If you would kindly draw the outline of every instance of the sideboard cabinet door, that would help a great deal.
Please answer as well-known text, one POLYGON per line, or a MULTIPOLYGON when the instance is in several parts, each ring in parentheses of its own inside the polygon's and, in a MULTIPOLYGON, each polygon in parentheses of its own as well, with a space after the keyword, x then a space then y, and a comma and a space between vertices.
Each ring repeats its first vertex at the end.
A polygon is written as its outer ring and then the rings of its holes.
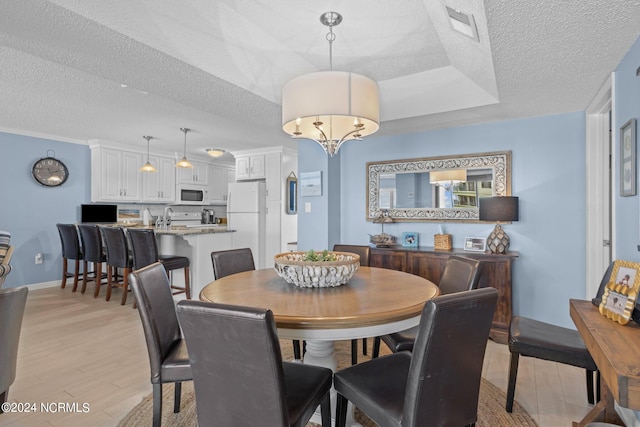
POLYGON ((438 251, 431 248, 422 247, 418 249, 376 248, 372 249, 370 266, 375 267, 385 268, 403 271, 423 277, 438 285, 447 261, 451 255, 458 255, 483 261, 483 271, 480 278, 479 287, 493 287, 497 289, 499 295, 490 335, 493 340, 500 343, 507 343, 509 325, 512 315, 512 262, 518 256, 517 252, 511 252, 506 255, 497 255, 486 253, 476 253, 462 250, 444 251, 438 251))
POLYGON ((402 271, 407 271, 406 260, 406 255, 404 251, 385 250, 381 252, 372 252, 370 259, 370 266, 395 270, 402 271))
POLYGON ((427 254, 423 252, 407 252, 407 272, 423 277, 437 284, 440 280, 446 263, 450 255, 448 254, 435 254, 431 253, 427 254))

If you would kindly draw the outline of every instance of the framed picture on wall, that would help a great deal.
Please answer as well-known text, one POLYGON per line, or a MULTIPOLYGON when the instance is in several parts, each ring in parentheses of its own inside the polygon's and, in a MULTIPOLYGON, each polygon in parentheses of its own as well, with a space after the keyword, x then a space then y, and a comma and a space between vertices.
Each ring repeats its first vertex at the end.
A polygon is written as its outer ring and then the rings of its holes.
POLYGON ((636 119, 632 118, 623 125, 620 130, 620 195, 623 197, 637 195, 636 185, 637 181, 636 174, 636 119))
POLYGON ((314 171, 316 172, 300 173, 300 196, 304 197, 311 196, 322 196, 322 176, 321 171, 314 171))

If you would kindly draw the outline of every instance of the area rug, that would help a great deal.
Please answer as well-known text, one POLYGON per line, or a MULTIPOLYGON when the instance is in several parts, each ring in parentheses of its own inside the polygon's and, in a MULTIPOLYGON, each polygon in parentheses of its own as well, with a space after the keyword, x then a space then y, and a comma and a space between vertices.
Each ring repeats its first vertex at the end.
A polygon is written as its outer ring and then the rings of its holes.
MULTIPOLYGON (((481 382, 479 402, 477 427, 536 427, 536 423, 526 411, 515 401, 512 413, 507 413, 504 408, 506 396, 501 390, 483 378, 481 382)), ((184 382, 182 388, 181 413, 173 414, 173 386, 169 384, 163 387, 163 405, 162 426, 189 427, 197 426, 196 401, 192 382, 184 382)), ((150 393, 119 422, 118 427, 149 427, 152 423, 152 396, 150 393)), ((351 349, 349 341, 336 342, 336 352, 338 360, 338 368, 345 367, 351 364, 351 349)), ((364 427, 376 427, 376 424, 355 408, 355 420, 364 427)), ((281 345, 284 360, 291 360, 293 355, 291 342, 282 340, 281 345)), ((359 354, 359 361, 364 361, 371 357, 359 354)), ((314 423, 309 423, 306 427, 320 427, 314 423)), ((381 354, 385 351, 381 348, 381 354)), ((261 425, 257 421, 256 426, 261 425)))

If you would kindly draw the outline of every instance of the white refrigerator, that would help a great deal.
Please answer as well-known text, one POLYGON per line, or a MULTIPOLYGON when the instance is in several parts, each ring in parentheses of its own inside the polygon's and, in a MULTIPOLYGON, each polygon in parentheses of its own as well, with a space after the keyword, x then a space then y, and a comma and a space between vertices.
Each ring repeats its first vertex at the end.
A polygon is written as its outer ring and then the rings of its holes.
POLYGON ((234 249, 250 247, 252 251, 255 265, 257 269, 264 268, 266 213, 266 182, 256 181, 249 182, 229 183, 228 188, 227 211, 227 226, 229 230, 236 230, 232 234, 232 243, 234 249))

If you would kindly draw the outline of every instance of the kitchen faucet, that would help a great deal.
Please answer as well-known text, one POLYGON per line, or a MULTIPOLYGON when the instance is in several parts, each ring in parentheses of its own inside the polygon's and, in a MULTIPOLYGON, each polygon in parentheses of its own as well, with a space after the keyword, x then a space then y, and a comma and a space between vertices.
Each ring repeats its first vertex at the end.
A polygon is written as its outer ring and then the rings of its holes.
POLYGON ((167 219, 170 219, 170 213, 173 213, 173 209, 169 206, 166 206, 164 210, 163 218, 164 218, 165 223, 167 223, 167 219))
POLYGON ((170 226, 170 214, 173 213, 173 209, 169 206, 165 206, 164 212, 162 218, 158 218, 156 222, 156 227, 158 227, 164 230, 168 230, 170 226))

